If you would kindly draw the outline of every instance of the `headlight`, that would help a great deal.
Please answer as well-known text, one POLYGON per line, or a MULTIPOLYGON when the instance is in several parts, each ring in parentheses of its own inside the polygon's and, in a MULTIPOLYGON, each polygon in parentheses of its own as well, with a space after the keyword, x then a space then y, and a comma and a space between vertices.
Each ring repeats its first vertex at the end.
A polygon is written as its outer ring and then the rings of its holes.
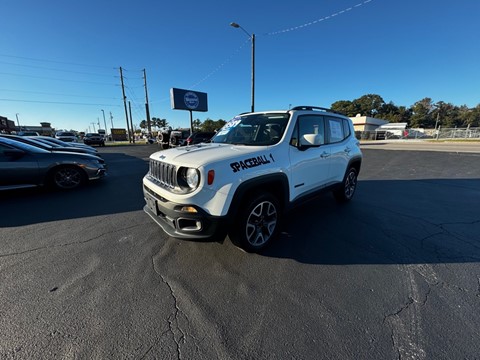
POLYGON ((198 186, 199 182, 199 175, 197 170, 192 168, 188 168, 186 172, 186 181, 190 188, 194 189, 198 186))
POLYGON ((187 191, 191 191, 196 189, 198 186, 200 182, 200 175, 198 170, 194 168, 187 168, 185 167, 180 169, 179 174, 178 181, 178 185, 182 188, 187 191))

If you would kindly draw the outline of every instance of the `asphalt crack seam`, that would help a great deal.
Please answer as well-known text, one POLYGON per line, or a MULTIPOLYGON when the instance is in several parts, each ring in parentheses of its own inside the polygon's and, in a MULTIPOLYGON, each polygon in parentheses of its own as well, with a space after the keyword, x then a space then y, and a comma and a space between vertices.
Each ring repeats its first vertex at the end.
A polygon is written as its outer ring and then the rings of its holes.
POLYGON ((383 323, 385 323, 389 317, 399 316, 402 312, 410 307, 416 301, 411 297, 409 295, 408 300, 404 305, 400 307, 400 309, 392 313, 388 314, 384 317, 383 323))
MULTIPOLYGON (((422 250, 425 246, 425 242, 429 239, 436 236, 444 234, 450 236, 459 241, 470 246, 476 250, 480 250, 480 245, 467 239, 463 236, 457 234, 447 228, 447 226, 456 225, 474 225, 480 223, 480 220, 464 221, 453 222, 435 223, 423 218, 419 219, 410 215, 399 212, 386 208, 378 206, 378 208, 390 213, 407 218, 415 219, 415 220, 438 228, 437 232, 429 234, 419 239, 422 250)), ((480 258, 473 256, 467 256, 462 255, 458 259, 464 260, 479 261, 480 258)), ((389 234, 388 229, 381 228, 381 230, 384 235, 398 243, 397 239, 389 234)), ((399 243, 400 246, 401 244, 409 253, 414 254, 408 245, 399 243)), ((439 249, 435 249, 435 253, 439 256, 439 249)), ((457 259, 448 255, 448 259, 457 259)))
POLYGON ((478 277, 477 281, 478 279, 478 284, 477 295, 475 296, 480 297, 480 277, 478 277))
POLYGON ((178 359, 182 359, 180 344, 186 341, 186 335, 181 329, 178 323, 179 314, 183 314, 185 316, 178 306, 178 300, 172 287, 163 275, 156 269, 154 259, 152 256, 152 264, 154 272, 160 277, 162 282, 168 287, 171 296, 174 302, 175 309, 172 315, 167 319, 168 323, 168 331, 172 334, 176 347, 178 359))
POLYGON ((26 250, 17 252, 2 254, 0 254, 0 258, 5 257, 16 256, 43 250, 50 249, 65 247, 73 245, 76 245, 88 243, 97 240, 107 234, 113 233, 115 232, 122 231, 141 226, 141 224, 137 225, 135 225, 130 227, 119 229, 115 231, 100 234, 92 238, 81 241, 60 244, 54 245, 49 245, 41 247, 26 250))

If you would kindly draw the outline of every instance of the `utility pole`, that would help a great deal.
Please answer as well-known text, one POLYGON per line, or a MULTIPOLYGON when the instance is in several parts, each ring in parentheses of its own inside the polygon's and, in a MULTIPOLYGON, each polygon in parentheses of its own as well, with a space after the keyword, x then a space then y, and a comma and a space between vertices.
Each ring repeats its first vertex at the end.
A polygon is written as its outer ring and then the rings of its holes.
POLYGON ((124 106, 125 113, 126 119, 129 142, 132 142, 132 138, 129 125, 129 122, 127 109, 125 91, 124 86, 123 75, 123 71, 122 67, 120 67, 120 71, 121 83, 122 91, 124 106))
POLYGON ((135 143, 134 132, 133 127, 133 123, 131 109, 131 105, 130 101, 128 102, 129 106, 130 122, 132 137, 132 142, 135 143))
POLYGON ((90 123, 93 125, 93 131, 95 134, 96 130, 95 127, 95 123, 94 122, 90 123))
POLYGON ((106 121, 105 117, 105 113, 103 109, 101 109, 101 110, 103 114, 103 118, 105 127, 105 133, 106 131, 105 136, 106 138, 108 134, 106 121))
POLYGON ((114 129, 113 118, 111 111, 109 114, 110 114, 111 126, 111 136, 112 142, 116 141, 114 140, 113 127, 114 129))
POLYGON ((147 70, 143 69, 144 77, 145 94, 146 100, 146 105, 145 103, 146 110, 147 126, 148 132, 150 135, 151 131, 151 121, 149 108, 148 93, 147 88, 146 71, 147 70))

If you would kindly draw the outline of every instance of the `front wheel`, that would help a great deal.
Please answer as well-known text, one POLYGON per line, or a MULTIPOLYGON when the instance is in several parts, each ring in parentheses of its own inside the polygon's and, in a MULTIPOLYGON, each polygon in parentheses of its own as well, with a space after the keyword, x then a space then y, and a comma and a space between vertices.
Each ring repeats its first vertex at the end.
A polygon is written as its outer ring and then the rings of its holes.
POLYGON ((339 202, 347 202, 352 199, 356 189, 357 183, 357 178, 358 174, 356 169, 352 167, 348 170, 340 187, 333 192, 335 199, 339 202))
POLYGON ((254 196, 247 202, 245 207, 241 210, 236 222, 236 226, 233 227, 234 230, 229 235, 233 242, 249 252, 256 252, 268 245, 278 234, 280 221, 280 207, 279 203, 275 197, 268 193, 254 196))
POLYGON ((64 190, 68 189, 72 189, 78 187, 84 183, 85 179, 85 175, 82 169, 72 166, 63 166, 53 170, 51 174, 51 182, 56 188, 64 190))

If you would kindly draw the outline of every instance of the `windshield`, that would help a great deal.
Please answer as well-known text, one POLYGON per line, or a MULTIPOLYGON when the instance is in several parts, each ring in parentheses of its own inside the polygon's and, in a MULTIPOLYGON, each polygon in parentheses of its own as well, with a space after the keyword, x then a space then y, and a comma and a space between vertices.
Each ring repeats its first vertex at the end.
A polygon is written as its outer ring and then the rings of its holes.
POLYGON ((263 146, 275 144, 279 142, 283 135, 290 116, 288 113, 278 113, 238 115, 225 124, 210 141, 216 143, 221 143, 241 145, 246 145, 263 146))
POLYGON ((46 150, 33 145, 13 140, 6 138, 2 138, 2 139, 5 143, 22 150, 35 153, 48 153, 50 152, 46 150))

